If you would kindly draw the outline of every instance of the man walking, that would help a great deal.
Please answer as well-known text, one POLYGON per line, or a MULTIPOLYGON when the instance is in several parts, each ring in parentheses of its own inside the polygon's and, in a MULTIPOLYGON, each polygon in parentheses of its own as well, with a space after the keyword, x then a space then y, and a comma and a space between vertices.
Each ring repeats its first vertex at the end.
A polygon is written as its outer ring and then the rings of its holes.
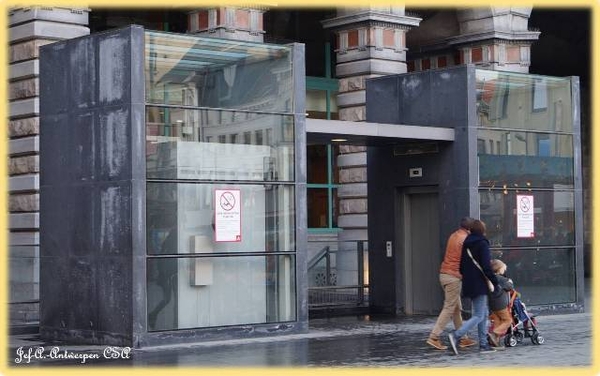
MULTIPOLYGON (((441 343, 440 336, 445 328, 452 318, 455 329, 462 327, 462 319, 461 312, 462 308, 461 299, 462 277, 459 271, 462 249, 464 241, 468 235, 474 219, 469 217, 463 217, 460 222, 460 228, 450 235, 447 242, 444 259, 441 265, 439 277, 441 285, 444 291, 444 300, 443 307, 433 328, 426 342, 426 343, 435 348, 441 350, 445 350, 449 348, 441 343)), ((477 342, 465 336, 459 340, 459 346, 463 348, 474 345, 477 342)))

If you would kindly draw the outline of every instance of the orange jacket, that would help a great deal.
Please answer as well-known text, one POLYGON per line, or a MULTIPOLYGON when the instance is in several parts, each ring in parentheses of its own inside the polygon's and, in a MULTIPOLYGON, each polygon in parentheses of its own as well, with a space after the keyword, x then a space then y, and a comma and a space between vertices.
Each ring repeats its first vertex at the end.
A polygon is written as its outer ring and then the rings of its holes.
POLYGON ((459 271, 462 249, 464 241, 469 233, 468 231, 463 228, 459 228, 448 237, 444 259, 441 265, 440 272, 442 274, 449 274, 462 279, 462 276, 459 271))

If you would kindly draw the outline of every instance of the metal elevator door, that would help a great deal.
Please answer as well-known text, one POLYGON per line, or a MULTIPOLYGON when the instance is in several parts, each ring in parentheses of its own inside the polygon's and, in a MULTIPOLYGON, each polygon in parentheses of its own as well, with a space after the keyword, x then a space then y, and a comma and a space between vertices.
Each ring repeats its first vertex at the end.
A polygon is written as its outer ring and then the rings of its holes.
POLYGON ((421 314, 434 315, 438 314, 443 302, 443 294, 439 282, 439 269, 444 250, 440 250, 439 233, 439 226, 438 193, 429 189, 417 190, 405 192, 404 220, 405 250, 406 299, 405 306, 406 314, 421 314))

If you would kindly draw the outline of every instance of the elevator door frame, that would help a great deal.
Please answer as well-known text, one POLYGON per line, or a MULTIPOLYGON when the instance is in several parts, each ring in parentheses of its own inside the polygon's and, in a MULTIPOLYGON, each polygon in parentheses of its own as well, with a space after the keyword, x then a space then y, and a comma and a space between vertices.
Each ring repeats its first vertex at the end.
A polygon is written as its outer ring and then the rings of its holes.
POLYGON ((399 225, 396 229, 396 244, 400 245, 403 251, 399 261, 401 265, 396 269, 403 277, 396 280, 401 284, 396 291, 403 296, 397 296, 398 305, 403 308, 405 314, 421 314, 436 315, 441 307, 443 300, 442 290, 439 286, 438 274, 444 251, 439 249, 440 240, 439 201, 439 191, 438 186, 429 186, 406 187, 398 188, 399 206, 397 212, 399 225), (426 223, 426 233, 430 237, 434 234, 432 248, 427 256, 432 259, 430 271, 419 279, 415 279, 413 271, 413 259, 414 253, 411 246, 413 232, 410 221, 411 216, 410 205, 412 196, 434 194, 438 218, 433 227, 426 223), (429 286, 432 302, 427 310, 416 310, 414 302, 415 295, 419 293, 418 289, 426 285, 429 286), (438 234, 432 233, 432 228, 436 230, 438 234))

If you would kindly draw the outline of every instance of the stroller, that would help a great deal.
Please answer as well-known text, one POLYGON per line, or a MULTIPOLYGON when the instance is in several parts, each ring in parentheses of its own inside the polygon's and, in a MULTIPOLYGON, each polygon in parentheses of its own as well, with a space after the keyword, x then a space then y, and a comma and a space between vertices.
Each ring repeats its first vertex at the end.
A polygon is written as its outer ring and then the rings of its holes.
POLYGON ((504 344, 508 347, 513 347, 522 342, 524 338, 529 337, 532 343, 536 345, 544 344, 545 338, 539 333, 535 316, 530 315, 527 311, 525 304, 520 300, 520 293, 513 289, 509 291, 510 300, 508 308, 513 318, 512 323, 507 332, 504 338, 504 344))

